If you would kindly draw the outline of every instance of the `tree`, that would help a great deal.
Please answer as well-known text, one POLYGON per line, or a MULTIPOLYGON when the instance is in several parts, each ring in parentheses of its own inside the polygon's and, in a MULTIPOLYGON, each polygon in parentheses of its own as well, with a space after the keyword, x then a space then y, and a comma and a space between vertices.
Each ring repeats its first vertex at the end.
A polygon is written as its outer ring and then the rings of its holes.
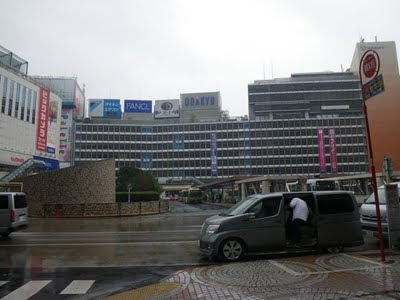
POLYGON ((220 118, 222 121, 226 121, 229 120, 230 117, 229 112, 228 110, 221 110, 220 114, 220 118))
POLYGON ((142 171, 141 169, 130 167, 121 167, 118 173, 116 183, 116 190, 120 192, 126 192, 128 184, 132 184, 132 191, 153 191, 162 192, 162 188, 154 177, 151 173, 142 171))

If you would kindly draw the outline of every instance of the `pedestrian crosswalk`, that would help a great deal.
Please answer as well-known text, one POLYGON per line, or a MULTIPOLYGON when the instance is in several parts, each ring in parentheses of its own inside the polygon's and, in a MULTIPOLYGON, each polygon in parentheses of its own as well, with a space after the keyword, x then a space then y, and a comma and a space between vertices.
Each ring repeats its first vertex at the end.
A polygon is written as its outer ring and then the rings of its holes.
MULTIPOLYGON (((11 283, 8 281, 0 281, 0 297, 3 296, 0 300, 26 300, 38 293, 52 282, 52 280, 32 280, 25 283, 21 286, 13 290, 8 290, 7 285, 11 283), (4 290, 10 292, 6 295, 3 294, 4 290)), ((60 295, 82 295, 86 294, 95 282, 95 280, 74 280, 68 284, 65 289, 60 292, 60 295)))

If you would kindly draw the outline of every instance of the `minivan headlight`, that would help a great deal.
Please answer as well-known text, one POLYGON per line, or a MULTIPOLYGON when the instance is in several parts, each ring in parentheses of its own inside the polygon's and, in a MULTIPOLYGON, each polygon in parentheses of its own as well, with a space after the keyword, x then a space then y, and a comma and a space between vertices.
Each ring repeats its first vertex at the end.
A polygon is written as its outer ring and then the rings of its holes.
POLYGON ((217 231, 220 226, 221 225, 209 225, 206 232, 208 234, 213 234, 217 231))

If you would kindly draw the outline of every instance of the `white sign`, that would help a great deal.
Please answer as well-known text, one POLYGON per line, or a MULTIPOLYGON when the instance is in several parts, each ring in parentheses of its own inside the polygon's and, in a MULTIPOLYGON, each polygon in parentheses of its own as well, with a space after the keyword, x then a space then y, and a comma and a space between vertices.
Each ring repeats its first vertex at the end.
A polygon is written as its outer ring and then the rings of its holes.
POLYGON ((104 99, 90 99, 89 102, 89 117, 103 117, 104 111, 104 99))
POLYGON ((177 100, 157 100, 155 101, 154 112, 154 118, 158 119, 159 118, 179 118, 180 114, 179 99, 175 99, 177 100))

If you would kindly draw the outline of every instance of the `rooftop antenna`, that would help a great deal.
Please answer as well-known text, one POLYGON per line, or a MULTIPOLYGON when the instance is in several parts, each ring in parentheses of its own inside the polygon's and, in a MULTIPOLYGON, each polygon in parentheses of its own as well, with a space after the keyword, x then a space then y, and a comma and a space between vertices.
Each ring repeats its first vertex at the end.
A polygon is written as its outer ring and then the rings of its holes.
POLYGON ((341 68, 341 72, 345 72, 344 71, 342 63, 340 66, 341 68))
POLYGON ((376 33, 374 36, 375 42, 378 42, 378 38, 376 33))
POLYGON ((265 80, 265 60, 263 63, 263 80, 265 80))
POLYGON ((271 59, 271 74, 272 80, 274 77, 273 68, 273 64, 271 59))

